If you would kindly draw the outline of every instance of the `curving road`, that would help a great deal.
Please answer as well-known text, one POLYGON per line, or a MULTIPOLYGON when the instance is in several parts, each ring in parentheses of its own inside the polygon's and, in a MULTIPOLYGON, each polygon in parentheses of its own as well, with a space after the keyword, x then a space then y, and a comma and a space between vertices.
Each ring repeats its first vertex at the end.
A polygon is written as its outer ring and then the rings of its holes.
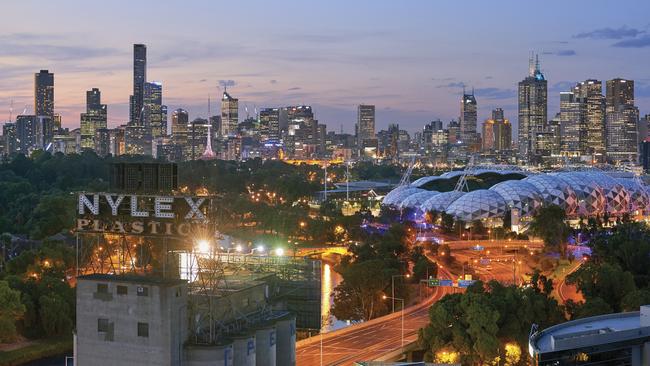
MULTIPOLYGON (((350 326, 337 331, 327 333, 322 336, 322 357, 321 353, 321 336, 316 336, 297 342, 297 365, 353 365, 355 361, 368 360, 373 360, 401 348, 401 312, 391 314, 362 323, 350 326)), ((447 294, 452 293, 455 289, 447 287, 435 287, 431 296, 424 302, 405 309, 404 318, 404 341, 405 345, 417 340, 419 329, 428 323, 428 310, 431 305, 447 294)), ((448 278, 454 278, 451 274, 444 270, 440 270, 442 274, 448 278)))

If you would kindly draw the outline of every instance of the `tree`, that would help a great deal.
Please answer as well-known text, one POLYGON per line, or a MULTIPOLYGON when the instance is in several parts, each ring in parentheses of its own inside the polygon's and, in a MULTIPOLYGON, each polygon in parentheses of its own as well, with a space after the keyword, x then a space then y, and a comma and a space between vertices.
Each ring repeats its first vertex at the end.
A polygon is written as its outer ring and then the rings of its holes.
POLYGON ((544 242, 545 248, 550 251, 558 251, 562 257, 566 257, 566 247, 568 238, 571 232, 569 226, 565 223, 566 215, 565 210, 556 205, 544 206, 534 215, 529 227, 528 232, 535 236, 540 237, 544 242))
POLYGON ((347 265, 339 270, 344 280, 334 289, 334 306, 331 313, 338 318, 358 321, 359 320, 369 320, 382 314, 388 308, 382 298, 382 297, 387 286, 390 282, 391 276, 397 272, 393 270, 385 268, 383 260, 378 259, 374 259, 361 262, 354 262, 347 265))
POLYGON ((18 334, 16 329, 15 322, 25 313, 25 307, 20 300, 20 292, 16 290, 11 289, 7 281, 0 281, 0 342, 11 342, 15 340, 18 334))
MULTIPOLYGON (((588 306, 597 299, 608 305, 610 311, 618 312, 622 311, 622 300, 628 294, 634 292, 636 288, 633 277, 631 273, 623 271, 618 264, 614 264, 604 263, 600 265, 590 262, 582 265, 579 269, 567 276, 567 283, 576 285, 577 289, 584 295, 588 306)), ((604 307, 599 305, 597 309, 603 309, 604 307)))
POLYGON ((52 293, 48 295, 43 295, 39 298, 40 310, 40 317, 42 321, 43 328, 47 336, 66 335, 70 333, 73 327, 73 321, 70 317, 71 312, 69 304, 60 296, 56 293, 52 293))

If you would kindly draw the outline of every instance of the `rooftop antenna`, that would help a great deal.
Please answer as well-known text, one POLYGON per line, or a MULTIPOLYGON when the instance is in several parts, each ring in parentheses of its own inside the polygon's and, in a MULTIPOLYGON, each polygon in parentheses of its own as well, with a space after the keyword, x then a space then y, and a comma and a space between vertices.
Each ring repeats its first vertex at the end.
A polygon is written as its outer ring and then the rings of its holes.
POLYGON ((535 56, 536 61, 535 62, 535 71, 537 72, 541 71, 540 69, 539 56, 537 53, 535 56))
POLYGON ((211 114, 211 101, 210 94, 208 94, 208 121, 210 120, 211 114))
POLYGON ((535 71, 535 67, 533 57, 534 52, 532 50, 529 59, 529 76, 534 76, 535 71))
POLYGON ((474 96, 474 88, 472 85, 472 91, 471 95, 474 96))

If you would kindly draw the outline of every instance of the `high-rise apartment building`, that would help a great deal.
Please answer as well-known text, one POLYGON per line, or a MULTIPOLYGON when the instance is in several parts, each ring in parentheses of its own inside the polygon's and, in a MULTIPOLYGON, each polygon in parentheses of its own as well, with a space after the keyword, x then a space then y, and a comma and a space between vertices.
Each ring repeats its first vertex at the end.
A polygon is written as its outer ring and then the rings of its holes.
POLYGON ((34 114, 37 116, 47 116, 54 121, 54 74, 49 72, 48 70, 40 70, 40 72, 35 74, 34 98, 34 114))
POLYGON ((472 94, 463 93, 460 105, 460 138, 463 143, 464 144, 471 147, 475 145, 478 141, 477 130, 477 101, 472 90, 472 94))
POLYGON ((371 140, 376 138, 375 131, 375 105, 362 105, 364 104, 358 106, 357 114, 358 140, 359 146, 363 145, 364 140, 371 140))
POLYGON ((130 99, 130 124, 135 125, 142 126, 143 122, 144 92, 146 80, 146 57, 147 59, 146 50, 147 52, 146 45, 142 44, 133 44, 133 93, 130 99))
POLYGON ((535 147, 536 146, 535 137, 537 133, 546 131, 547 121, 547 81, 540 68, 539 60, 537 57, 534 63, 532 57, 529 61, 529 75, 518 84, 518 139, 519 151, 522 157, 529 161, 533 159, 536 154, 535 147))
POLYGON ((221 126, 220 135, 225 137, 230 135, 233 136, 237 134, 238 118, 238 111, 239 107, 237 98, 233 98, 226 90, 224 90, 221 102, 221 126))
POLYGON ((101 104, 101 93, 98 88, 94 88, 86 92, 86 112, 80 114, 80 147, 83 149, 96 149, 96 131, 99 129, 107 129, 107 108, 106 104, 101 104))

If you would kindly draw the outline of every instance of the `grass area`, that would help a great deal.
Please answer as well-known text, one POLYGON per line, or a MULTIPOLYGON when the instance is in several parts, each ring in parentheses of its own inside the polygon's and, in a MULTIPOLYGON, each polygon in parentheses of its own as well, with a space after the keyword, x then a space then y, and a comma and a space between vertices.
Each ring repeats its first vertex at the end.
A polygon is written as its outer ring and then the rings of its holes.
POLYGON ((16 366, 28 362, 65 353, 71 351, 73 347, 73 341, 72 337, 65 339, 58 338, 54 339, 40 340, 27 346, 9 351, 0 351, 0 366, 16 366))

